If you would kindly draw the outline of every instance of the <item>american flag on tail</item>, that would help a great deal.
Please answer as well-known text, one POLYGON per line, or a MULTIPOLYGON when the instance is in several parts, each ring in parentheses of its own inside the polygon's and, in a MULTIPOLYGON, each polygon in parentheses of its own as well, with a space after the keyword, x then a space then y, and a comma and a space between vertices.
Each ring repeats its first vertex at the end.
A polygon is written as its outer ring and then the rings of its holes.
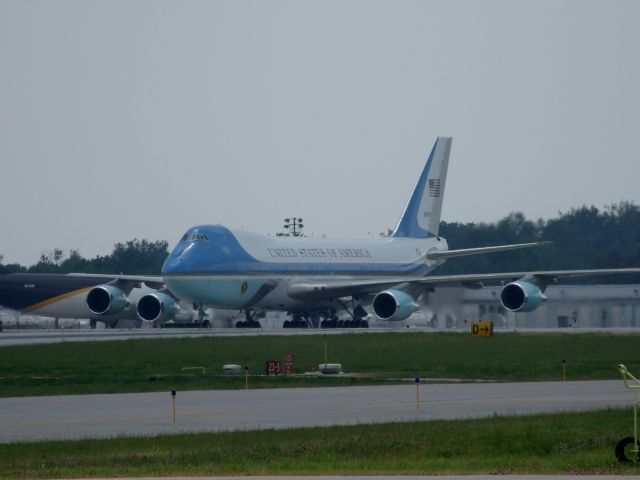
POLYGON ((432 197, 440 197, 441 193, 441 183, 439 178, 434 178, 436 179, 429 179, 429 196, 432 197))

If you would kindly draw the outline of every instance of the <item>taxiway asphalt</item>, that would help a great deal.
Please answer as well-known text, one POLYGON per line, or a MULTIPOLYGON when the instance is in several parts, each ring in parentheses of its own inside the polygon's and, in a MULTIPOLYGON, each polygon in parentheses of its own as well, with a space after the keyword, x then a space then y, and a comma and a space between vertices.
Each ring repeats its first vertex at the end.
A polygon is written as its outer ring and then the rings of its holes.
MULTIPOLYGON (((374 327, 366 329, 246 329, 227 328, 199 329, 192 328, 180 329, 176 328, 158 329, 143 328, 139 329, 100 329, 34 330, 11 330, 5 329, 0 335, 0 347, 6 346, 53 343, 142 339, 178 338, 212 336, 236 337, 241 336, 266 336, 275 335, 279 336, 324 335, 394 333, 408 333, 423 332, 427 333, 442 332, 464 333, 466 330, 454 329, 437 330, 432 328, 414 327, 410 328, 383 328, 374 327)), ((608 328, 590 329, 518 329, 517 332, 542 333, 562 333, 566 334, 587 333, 607 333, 624 335, 640 333, 640 328, 608 328)), ((516 332, 515 330, 495 329, 496 334, 516 332)))
POLYGON ((0 398, 0 442, 97 437, 111 437, 121 435, 152 435, 164 433, 241 430, 377 423, 383 422, 486 417, 494 414, 514 415, 564 411, 575 411, 628 406, 631 399, 622 381, 607 381, 459 384, 424 384, 420 385, 421 409, 416 410, 416 385, 278 389, 192 391, 177 392, 177 422, 172 425, 172 401, 170 392, 122 394, 0 398))

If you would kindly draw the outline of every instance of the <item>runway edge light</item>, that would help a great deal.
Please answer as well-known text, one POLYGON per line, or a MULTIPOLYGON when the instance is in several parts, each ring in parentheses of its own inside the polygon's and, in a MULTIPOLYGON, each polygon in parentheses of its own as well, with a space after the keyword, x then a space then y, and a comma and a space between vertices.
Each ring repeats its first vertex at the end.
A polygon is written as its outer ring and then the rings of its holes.
POLYGON ((172 424, 175 425, 176 423, 176 390, 172 390, 171 392, 172 400, 172 424))

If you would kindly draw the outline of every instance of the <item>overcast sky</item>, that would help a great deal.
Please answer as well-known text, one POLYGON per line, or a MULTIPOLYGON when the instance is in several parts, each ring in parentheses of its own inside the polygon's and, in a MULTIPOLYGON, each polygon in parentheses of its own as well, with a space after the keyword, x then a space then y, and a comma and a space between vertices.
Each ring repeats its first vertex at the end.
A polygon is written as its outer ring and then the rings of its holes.
POLYGON ((495 221, 516 210, 531 218, 549 218, 580 204, 601 206, 640 198, 640 2, 632 1, 220 1, 0 1, 0 251, 6 262, 35 263, 42 252, 55 248, 78 249, 84 257, 110 253, 114 243, 136 237, 174 242, 193 224, 220 223, 265 233, 280 230, 284 216, 303 216, 308 234, 351 237, 366 236, 395 226, 437 135, 451 135, 453 143, 443 214, 446 221, 495 221))

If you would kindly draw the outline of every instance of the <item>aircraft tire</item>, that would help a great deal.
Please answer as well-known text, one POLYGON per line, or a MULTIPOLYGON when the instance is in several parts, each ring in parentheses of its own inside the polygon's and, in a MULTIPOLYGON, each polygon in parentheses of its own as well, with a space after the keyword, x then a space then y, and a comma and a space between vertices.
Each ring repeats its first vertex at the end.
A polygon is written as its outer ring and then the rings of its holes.
POLYGON ((202 324, 202 327, 205 328, 211 328, 212 326, 210 321, 208 320, 204 320, 202 324))
POLYGON ((636 453, 634 458, 633 448, 635 440, 633 436, 628 436, 621 439, 617 444, 615 448, 615 455, 619 462, 640 462, 640 454, 636 453))
POLYGON ((105 328, 110 329, 115 329, 117 326, 119 322, 119 319, 109 319, 104 321, 105 324, 105 328))

